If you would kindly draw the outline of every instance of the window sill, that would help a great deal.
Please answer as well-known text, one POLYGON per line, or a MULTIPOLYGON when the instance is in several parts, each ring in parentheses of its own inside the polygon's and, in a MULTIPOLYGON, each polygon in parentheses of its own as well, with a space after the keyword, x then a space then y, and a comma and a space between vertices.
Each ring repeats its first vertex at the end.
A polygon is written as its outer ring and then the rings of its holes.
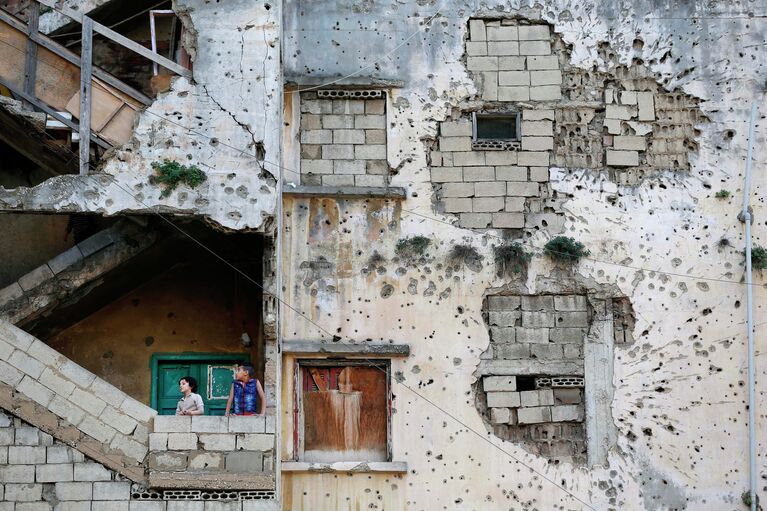
POLYGON ((290 461, 282 461, 281 466, 281 472, 307 472, 330 473, 407 473, 407 463, 403 461, 397 462, 380 462, 350 461, 330 463, 290 461))
POLYGON ((358 198, 379 198, 401 200, 406 199, 407 195, 405 189, 401 187, 378 187, 332 186, 284 186, 282 195, 298 197, 332 197, 341 199, 358 198))

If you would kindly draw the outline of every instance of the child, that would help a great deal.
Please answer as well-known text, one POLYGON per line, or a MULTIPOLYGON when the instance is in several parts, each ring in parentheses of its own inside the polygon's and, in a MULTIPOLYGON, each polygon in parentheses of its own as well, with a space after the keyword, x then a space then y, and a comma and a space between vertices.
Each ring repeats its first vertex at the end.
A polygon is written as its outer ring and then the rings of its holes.
POLYGON ((204 415, 204 404, 200 395, 196 393, 198 385, 196 379, 190 376, 185 376, 179 380, 179 388, 184 397, 181 398, 177 404, 176 415, 204 415))
POLYGON ((225 415, 229 416, 233 405, 234 405, 232 415, 264 415, 266 406, 265 395, 261 383, 255 378, 255 369, 249 365, 239 365, 235 373, 226 407, 225 415))

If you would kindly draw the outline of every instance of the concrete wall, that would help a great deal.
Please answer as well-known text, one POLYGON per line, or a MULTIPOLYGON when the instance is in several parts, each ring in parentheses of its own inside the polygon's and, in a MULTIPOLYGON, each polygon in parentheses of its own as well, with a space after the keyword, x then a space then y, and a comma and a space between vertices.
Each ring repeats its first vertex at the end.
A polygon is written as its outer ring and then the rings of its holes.
POLYGON ((144 403, 150 403, 151 372, 150 360, 153 353, 245 353, 256 363, 264 356, 257 351, 260 325, 261 302, 255 286, 245 282, 229 269, 220 265, 198 263, 177 266, 153 280, 121 297, 46 341, 50 346, 144 403), (252 348, 243 346, 241 340, 242 333, 247 333, 254 342, 252 348))
MULTIPOLYGON (((408 199, 402 204, 321 199, 286 200, 285 298, 323 329, 286 310, 284 334, 287 339, 388 340, 411 343, 411 357, 393 361, 393 452, 407 460, 408 472, 400 482, 389 475, 285 474, 283 499, 293 509, 336 509, 344 494, 355 505, 369 505, 369 491, 397 509, 512 507, 586 509, 570 492, 596 509, 719 509, 736 506, 747 486, 745 406, 745 352, 742 224, 736 220, 742 188, 749 102, 761 103, 766 55, 758 49, 766 29, 763 11, 690 3, 666 7, 655 2, 621 3, 552 1, 519 3, 355 4, 286 3, 285 19, 286 77, 334 78, 362 71, 376 79, 403 80, 403 87, 392 90, 387 141, 391 166, 402 165, 390 184, 408 189, 408 199), (549 24, 563 54, 562 113, 555 113, 548 187, 558 200, 550 207, 563 221, 526 223, 520 240, 537 253, 524 276, 498 277, 491 250, 509 233, 498 230, 484 234, 453 226, 455 215, 441 215, 428 154, 438 142, 440 123, 466 116, 482 102, 482 89, 466 64, 470 19, 506 17, 549 24), (616 317, 604 307, 600 317, 601 344, 589 335, 584 342, 584 373, 604 383, 593 396, 609 404, 608 415, 586 405, 586 420, 614 429, 592 432, 616 443, 593 468, 580 470, 527 453, 520 444, 487 436, 489 428, 475 408, 477 369, 491 341, 482 317, 483 298, 490 293, 553 294, 599 295, 605 303, 626 296, 637 322, 621 322, 624 345, 605 333, 616 317), (573 267, 555 264, 540 254, 545 241, 562 232, 584 243, 592 254, 573 267), (400 239, 415 235, 428 236, 432 245, 417 261, 398 261, 393 248, 400 239), (631 95, 605 96, 605 89, 653 93, 656 120, 642 122, 631 95), (481 267, 455 264, 447 258, 453 244, 472 245, 481 257, 481 267), (640 135, 629 123, 648 123, 653 132, 640 135), (721 200, 713 196, 720 189, 729 190, 736 198, 721 200), (643 136, 647 146, 630 145, 639 141, 620 136, 643 136), (636 162, 612 160, 616 156, 636 158, 636 162), (683 126, 681 138, 670 125, 683 126), (439 411, 414 392, 437 404, 439 411)), ((767 306, 761 274, 755 292, 757 314, 767 306)), ((763 129, 757 128, 756 162, 765 160, 763 129)), ((767 244, 764 222, 755 222, 755 242, 767 244)), ((756 176, 752 195, 764 195, 765 178, 756 176)), ((765 215, 764 205, 752 200, 758 220, 765 215)), ((757 375, 765 376, 764 363, 758 362, 757 375)))

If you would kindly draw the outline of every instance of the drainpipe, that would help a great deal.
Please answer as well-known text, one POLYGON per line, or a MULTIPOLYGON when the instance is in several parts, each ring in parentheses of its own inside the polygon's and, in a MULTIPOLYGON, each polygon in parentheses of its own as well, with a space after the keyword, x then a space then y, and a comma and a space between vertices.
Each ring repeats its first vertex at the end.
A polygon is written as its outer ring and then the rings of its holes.
POLYGON ((745 224, 745 244, 746 270, 745 279, 747 300, 747 317, 748 355, 748 404, 749 466, 749 483, 750 505, 751 511, 757 511, 757 470, 755 392, 755 367, 753 321, 752 272, 752 246, 751 231, 752 217, 749 206, 754 132, 757 110, 756 103, 752 103, 750 117, 743 203, 742 211, 738 218, 745 224))

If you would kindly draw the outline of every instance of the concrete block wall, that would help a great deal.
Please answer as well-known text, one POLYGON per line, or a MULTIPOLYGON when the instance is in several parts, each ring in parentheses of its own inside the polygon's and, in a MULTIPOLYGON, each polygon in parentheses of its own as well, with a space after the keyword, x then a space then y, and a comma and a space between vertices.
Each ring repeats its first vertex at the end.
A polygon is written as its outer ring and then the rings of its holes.
POLYGON ((141 465, 148 451, 148 436, 156 411, 131 397, 60 354, 44 343, 6 321, 0 320, 0 381, 24 398, 39 405, 60 419, 59 428, 73 426, 89 440, 85 440, 106 457, 115 460, 119 459, 118 464, 129 466, 141 465))
POLYGON ((225 509, 229 511, 276 511, 278 507, 273 492, 245 491, 208 492, 192 490, 190 485, 182 492, 177 491, 149 490, 135 483, 37 428, 13 416, 0 412, 0 511, 80 511, 209 511, 225 509))
POLYGON ((275 452, 275 416, 220 417, 216 416, 157 416, 154 421, 154 430, 149 436, 150 453, 148 462, 150 486, 179 487, 176 475, 181 473, 194 475, 196 488, 204 488, 215 483, 224 473, 229 478, 227 486, 239 489, 258 487, 265 484, 272 490, 275 452), (255 474, 268 475, 265 479, 253 478, 255 474))
POLYGON ((387 186, 389 170, 387 161, 386 100, 383 94, 378 97, 324 97, 314 91, 300 93, 300 152, 301 184, 317 186, 387 186))

